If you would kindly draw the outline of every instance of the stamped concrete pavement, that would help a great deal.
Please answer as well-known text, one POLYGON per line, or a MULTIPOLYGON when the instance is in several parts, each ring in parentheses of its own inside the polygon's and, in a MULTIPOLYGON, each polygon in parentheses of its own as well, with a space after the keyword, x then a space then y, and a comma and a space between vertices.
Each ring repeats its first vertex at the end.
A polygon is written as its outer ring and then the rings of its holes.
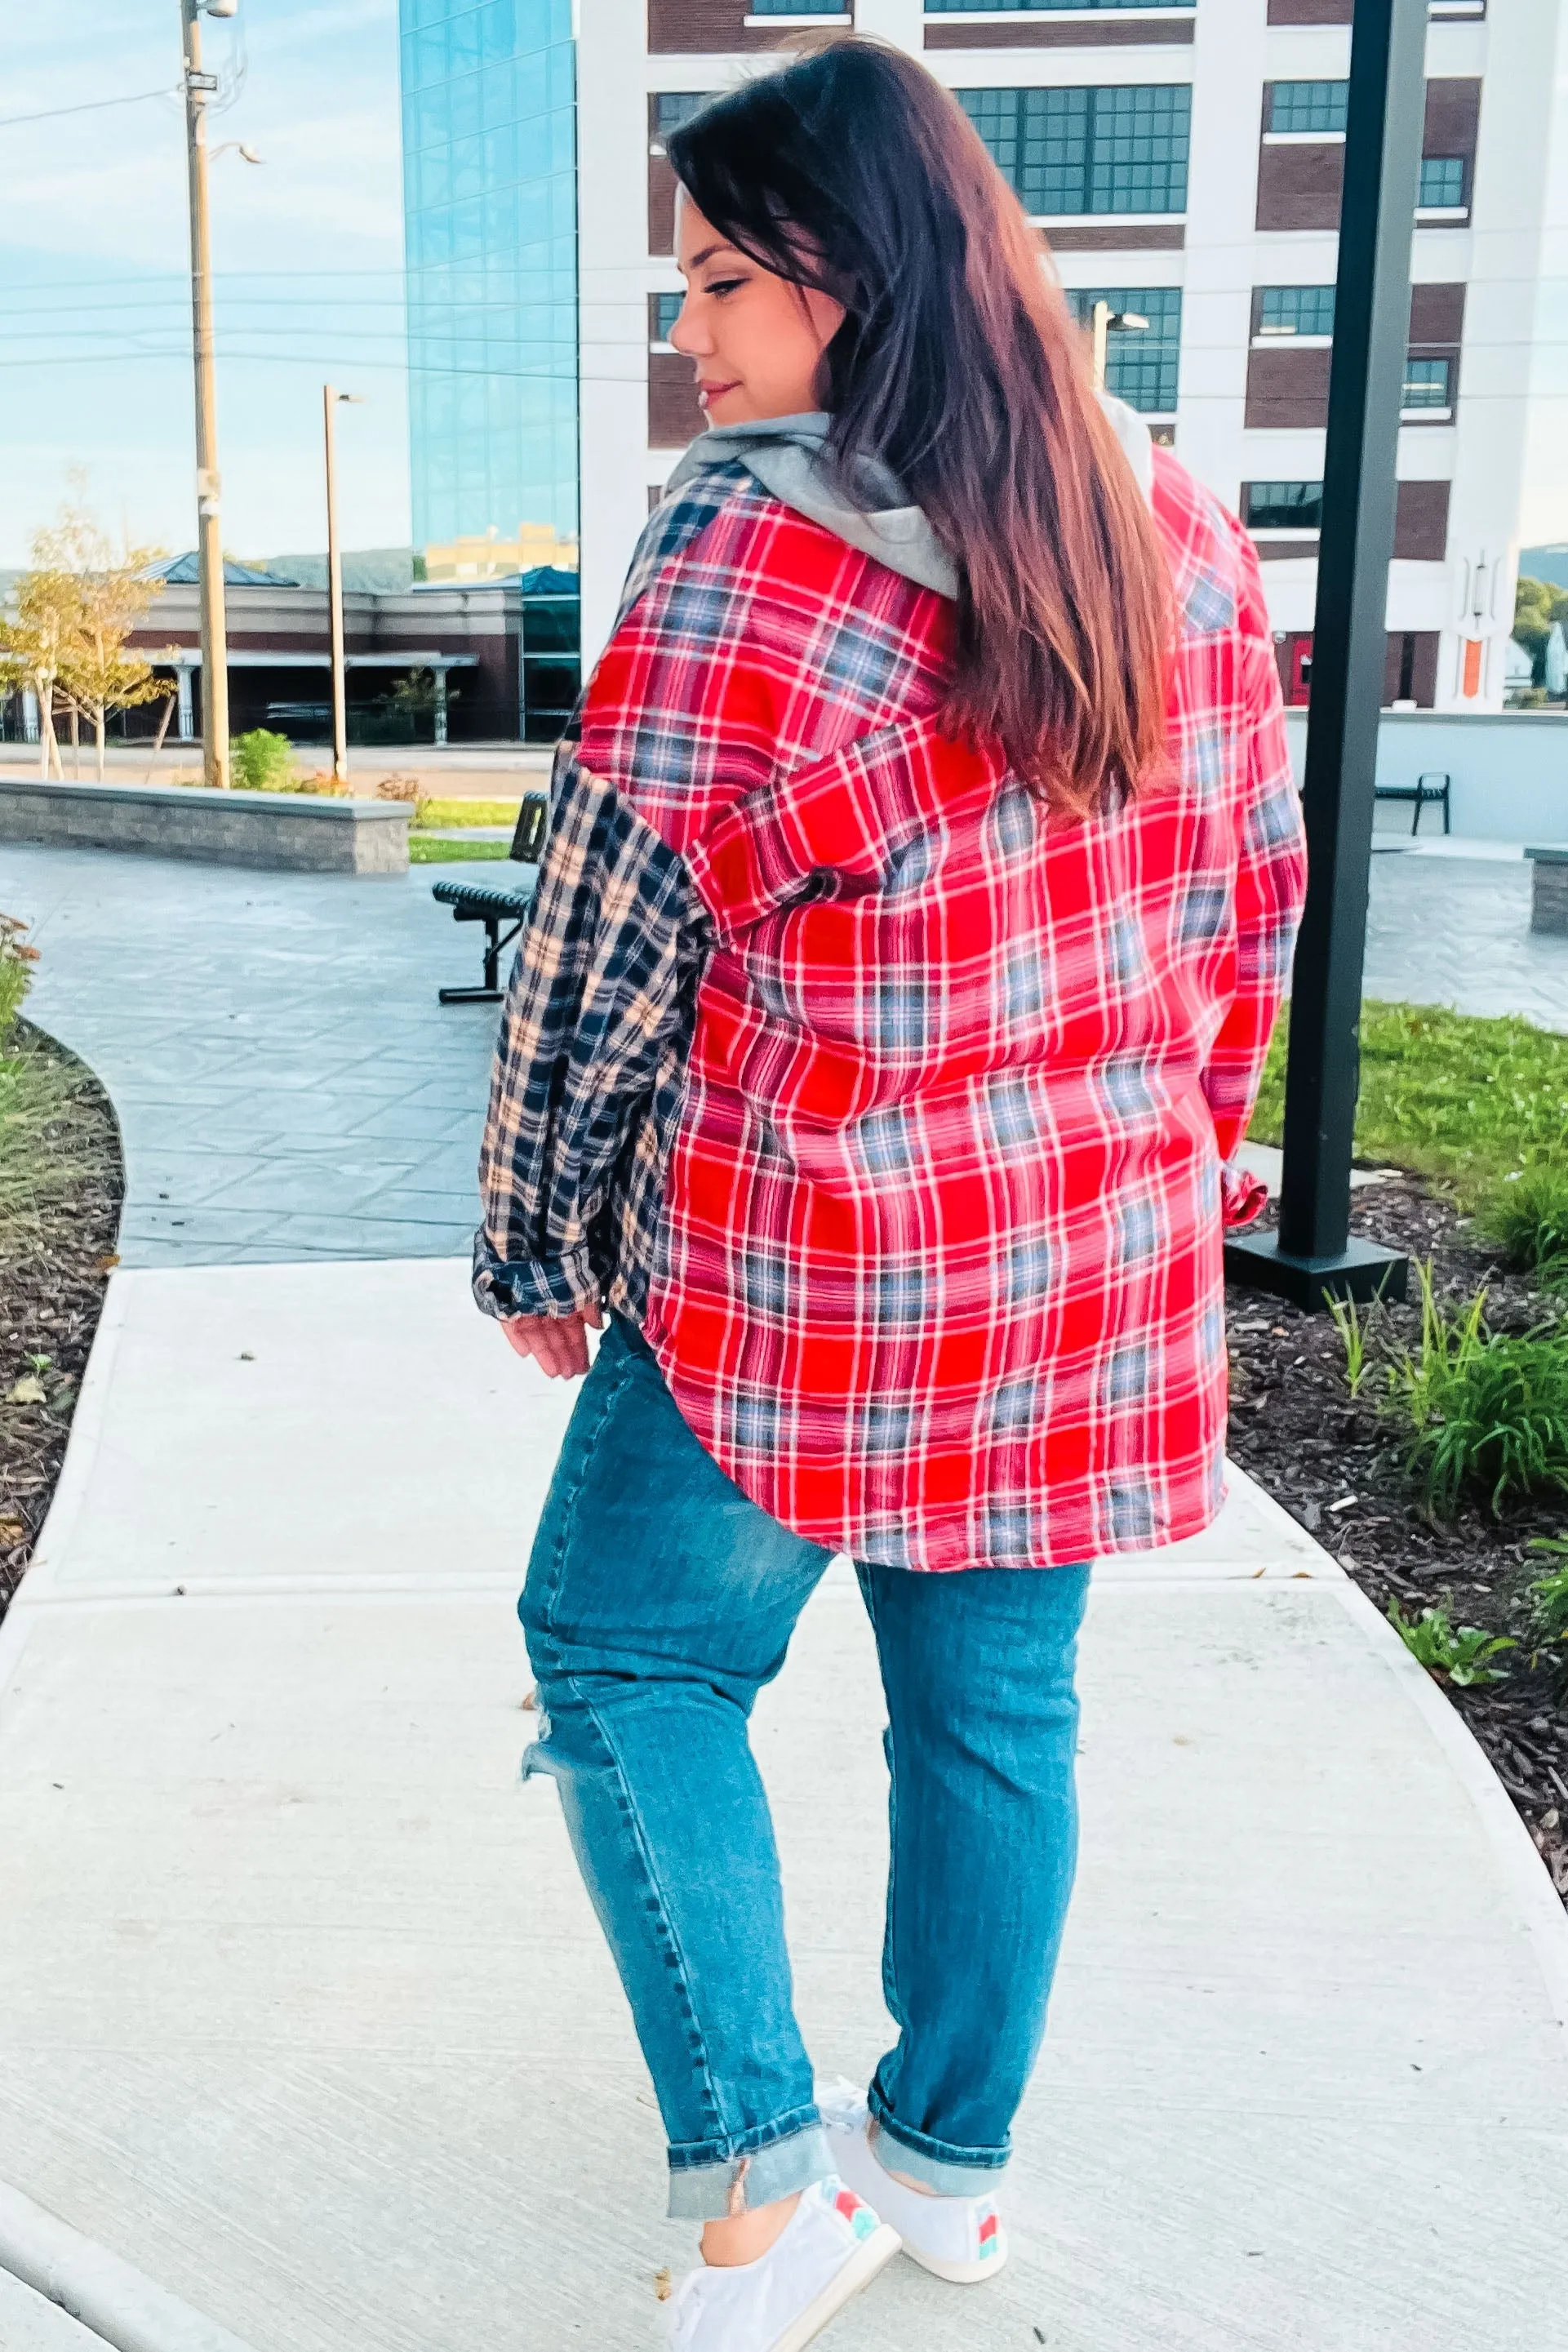
POLYGON ((141 1266, 455 1255, 467 1250, 478 1216, 476 1168, 497 1018, 494 1005, 440 1006, 437 987, 477 979, 476 933, 432 901, 430 868, 386 878, 256 873, 145 856, 0 845, 0 907, 28 919, 42 956, 27 1012, 92 1066, 109 1090, 121 1122, 128 1176, 120 1248, 124 1264, 141 1266))

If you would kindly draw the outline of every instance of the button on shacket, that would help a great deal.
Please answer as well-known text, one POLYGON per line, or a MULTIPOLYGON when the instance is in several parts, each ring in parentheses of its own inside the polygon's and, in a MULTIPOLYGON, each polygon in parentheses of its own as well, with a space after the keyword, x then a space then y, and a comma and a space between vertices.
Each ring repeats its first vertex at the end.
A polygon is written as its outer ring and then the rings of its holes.
POLYGON ((642 1325, 690 1427, 748 1496, 800 1534, 864 1559, 930 1570, 1060 1564, 1175 1540, 1206 1526, 1221 1501, 1226 1391, 1221 1253, 1228 1162, 1244 1134, 1293 945, 1306 869, 1271 637, 1254 554, 1240 528, 1166 451, 1155 451, 1152 505, 1173 575, 1177 622, 1166 762, 1130 802, 1086 823, 1051 818, 991 748, 941 734, 954 606, 771 494, 733 457, 699 466, 649 521, 615 631, 558 763, 549 842, 505 1011, 484 1151, 475 1289, 488 1312, 561 1314, 599 1296, 642 1325))

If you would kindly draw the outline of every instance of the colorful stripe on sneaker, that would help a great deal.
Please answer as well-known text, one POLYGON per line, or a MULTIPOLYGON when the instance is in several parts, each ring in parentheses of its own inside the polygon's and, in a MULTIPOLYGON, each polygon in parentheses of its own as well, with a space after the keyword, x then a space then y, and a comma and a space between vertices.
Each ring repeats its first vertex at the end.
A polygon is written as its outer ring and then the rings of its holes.
POLYGON ((850 2225, 857 2240, 862 2241, 873 2234, 879 2225, 877 2215, 845 2185, 835 2178, 831 2178, 821 2184, 825 2202, 829 2202, 850 2225))
POLYGON ((978 2221, 978 2253, 980 2258, 993 2256, 998 2252, 1000 2242, 998 2215, 995 2206, 985 2208, 978 2221))

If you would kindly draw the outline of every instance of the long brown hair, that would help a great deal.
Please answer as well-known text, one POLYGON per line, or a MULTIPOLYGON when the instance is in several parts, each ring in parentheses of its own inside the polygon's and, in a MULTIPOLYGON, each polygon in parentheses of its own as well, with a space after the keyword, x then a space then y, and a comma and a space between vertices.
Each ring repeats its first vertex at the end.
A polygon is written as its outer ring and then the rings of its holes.
POLYGON ((669 160, 694 204, 718 233, 771 273, 831 294, 847 311, 825 354, 822 404, 832 415, 828 452, 850 497, 856 457, 881 458, 900 478, 956 562, 960 579, 955 665, 946 723, 955 734, 998 739, 1012 771, 1062 810, 1086 815, 1137 783, 1164 745, 1170 595, 1169 572, 1150 512, 1092 385, 1088 349, 1023 212, 958 102, 911 58, 879 42, 846 36, 710 103, 668 138, 669 160))

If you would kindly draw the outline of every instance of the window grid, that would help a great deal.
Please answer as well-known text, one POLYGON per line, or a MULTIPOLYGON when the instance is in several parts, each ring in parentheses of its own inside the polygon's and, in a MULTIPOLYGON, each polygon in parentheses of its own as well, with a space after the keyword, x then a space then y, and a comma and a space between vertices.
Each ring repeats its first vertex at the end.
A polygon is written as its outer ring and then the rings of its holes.
POLYGON ((1185 209, 1190 128, 1190 85, 968 89, 956 93, 1003 173, 1030 215, 1179 213, 1185 209))
POLYGON ((662 139, 689 121, 708 101, 715 93, 704 92, 662 92, 655 95, 653 104, 654 134, 662 139))
POLYGON ((1421 208, 1459 208, 1465 205, 1465 160, 1458 157, 1423 157, 1421 163, 1417 203, 1421 208))
POLYGON ((1269 131, 1286 133, 1343 134, 1346 126, 1348 83, 1343 80, 1281 81, 1269 85, 1269 131))
POLYGON ((1401 406, 1406 410, 1437 409, 1446 410, 1451 407, 1451 362, 1447 358, 1420 358, 1409 357, 1406 365, 1401 406))
POLYGON ((1119 288, 1072 289, 1066 293, 1069 306, 1085 327, 1091 326, 1094 303, 1104 299, 1114 313, 1130 313, 1148 319, 1148 330, 1112 331, 1107 341, 1106 389, 1143 415, 1174 415, 1178 403, 1182 295, 1180 288, 1119 288))
POLYGON ((667 342, 684 301, 684 295, 679 292, 660 292, 655 297, 655 341, 667 342))
POLYGON ((1335 288, 1330 285, 1260 288, 1259 331, 1284 335, 1332 336, 1333 330, 1335 288))
POLYGON ((1197 0, 925 0, 925 15, 993 13, 1043 13, 1070 8, 1075 10, 1157 6, 1191 8, 1197 0))
POLYGON ((747 0, 747 13, 759 16, 779 15, 827 15, 839 16, 848 13, 847 0, 747 0))
POLYGON ((1322 520, 1322 483, 1319 481, 1262 481, 1246 485, 1244 520, 1249 530, 1319 530, 1322 520))

